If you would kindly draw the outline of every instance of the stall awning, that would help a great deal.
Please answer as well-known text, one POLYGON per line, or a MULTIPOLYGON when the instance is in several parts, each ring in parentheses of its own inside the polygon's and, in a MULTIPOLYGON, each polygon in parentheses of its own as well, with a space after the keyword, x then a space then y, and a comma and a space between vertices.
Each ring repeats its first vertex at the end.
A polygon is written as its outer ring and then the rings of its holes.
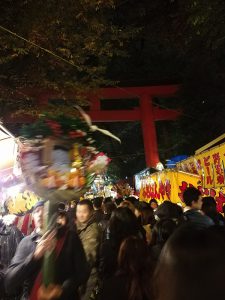
POLYGON ((0 123, 0 175, 1 177, 12 173, 16 156, 17 147, 14 136, 0 123))

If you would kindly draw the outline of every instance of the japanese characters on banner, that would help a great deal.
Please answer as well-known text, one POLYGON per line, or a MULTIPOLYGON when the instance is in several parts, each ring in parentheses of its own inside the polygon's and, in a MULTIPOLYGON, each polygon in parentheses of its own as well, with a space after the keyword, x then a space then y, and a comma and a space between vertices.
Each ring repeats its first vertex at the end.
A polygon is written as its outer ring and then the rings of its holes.
POLYGON ((157 199, 160 203, 166 200, 169 200, 175 203, 182 203, 182 198, 183 190, 189 186, 198 186, 200 182, 200 177, 197 175, 187 174, 183 172, 178 172, 174 170, 163 170, 165 171, 155 173, 148 176, 142 178, 141 182, 142 181, 140 193, 140 199, 148 202, 153 198, 157 199))
POLYGON ((185 172, 189 172, 194 174, 198 174, 201 178, 203 188, 219 188, 225 186, 225 143, 217 146, 212 149, 191 157, 176 164, 177 169, 185 172))
POLYGON ((217 203, 217 210, 221 212, 224 204, 225 204, 225 187, 217 188, 206 188, 201 185, 201 177, 198 175, 186 173, 181 171, 177 171, 173 169, 174 170, 166 170, 143 177, 141 181, 140 200, 148 202, 153 198, 157 199, 160 203, 166 200, 170 200, 171 202, 178 203, 184 205, 182 196, 184 191, 187 187, 193 186, 197 188, 202 192, 202 196, 210 196, 214 197, 217 203))

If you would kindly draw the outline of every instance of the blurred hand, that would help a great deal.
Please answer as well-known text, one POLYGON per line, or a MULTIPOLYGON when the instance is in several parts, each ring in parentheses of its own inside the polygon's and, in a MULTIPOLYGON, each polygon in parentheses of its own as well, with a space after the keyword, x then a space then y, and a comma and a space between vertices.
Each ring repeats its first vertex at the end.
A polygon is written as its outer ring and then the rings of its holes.
POLYGON ((38 260, 43 257, 46 251, 52 251, 54 248, 56 244, 56 240, 55 235, 56 237, 56 232, 54 229, 52 232, 48 231, 42 236, 37 245, 34 253, 33 256, 35 260, 38 260))

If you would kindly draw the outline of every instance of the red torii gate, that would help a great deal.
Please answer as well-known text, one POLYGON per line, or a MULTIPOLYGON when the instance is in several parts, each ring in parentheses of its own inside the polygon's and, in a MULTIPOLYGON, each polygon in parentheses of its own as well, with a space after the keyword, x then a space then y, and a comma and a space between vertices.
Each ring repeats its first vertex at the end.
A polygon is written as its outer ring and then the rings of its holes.
MULTIPOLYGON (((174 110, 162 109, 153 105, 152 100, 155 97, 167 97, 176 96, 179 89, 179 85, 165 85, 161 86, 131 87, 123 87, 101 88, 98 92, 93 95, 88 95, 90 102, 90 109, 88 112, 93 122, 103 122, 136 121, 140 121, 142 126, 145 153, 146 163, 146 167, 155 167, 159 160, 156 131, 155 126, 155 121, 166 120, 176 120, 181 114, 181 112, 174 110), (139 107, 131 110, 101 110, 101 100, 103 101, 109 99, 129 99, 139 98, 139 107)), ((56 92, 52 91, 45 91, 36 89, 31 91, 26 90, 26 94, 33 94, 41 105, 47 104, 49 100, 58 96, 56 92)), ((17 122, 27 122, 29 119, 21 118, 23 119, 17 117, 17 122)), ((69 99, 74 98, 74 94, 71 98, 71 93, 67 98, 69 99)))
POLYGON ((181 114, 181 112, 174 110, 161 109, 153 105, 152 101, 153 97, 168 97, 175 96, 179 89, 179 85, 166 85, 162 86, 135 87, 117 88, 103 88, 97 96, 91 98, 91 108, 88 112, 94 122, 100 122, 132 121, 141 121, 143 136, 145 153, 146 163, 147 167, 155 167, 159 160, 156 131, 155 126, 155 121, 166 120, 176 120, 181 114), (133 99, 135 98, 139 98, 139 107, 132 110, 101 110, 100 99, 121 99, 123 98, 127 99, 129 98, 133 99))

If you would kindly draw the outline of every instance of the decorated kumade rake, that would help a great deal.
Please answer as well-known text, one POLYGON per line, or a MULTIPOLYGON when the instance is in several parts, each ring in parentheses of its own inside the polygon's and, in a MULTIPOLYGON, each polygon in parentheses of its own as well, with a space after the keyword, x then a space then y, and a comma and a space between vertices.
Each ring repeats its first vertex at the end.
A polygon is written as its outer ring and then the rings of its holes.
MULTIPOLYGON (((19 150, 19 160, 23 176, 29 189, 46 201, 44 217, 46 226, 45 231, 50 226, 56 217, 57 213, 57 207, 59 202, 67 202, 73 200, 78 201, 80 197, 87 191, 93 182, 96 176, 105 170, 110 160, 104 153, 100 152, 93 137, 93 131, 99 131, 120 141, 119 139, 107 131, 101 129, 91 123, 90 117, 79 108, 82 118, 74 117, 43 115, 34 123, 23 127, 21 136, 18 140, 19 150)), ((51 253, 46 253, 43 265, 43 281, 40 291, 48 291, 52 293, 49 289, 54 289, 54 251, 51 253)), ((37 299, 43 300, 42 296, 37 299)))
MULTIPOLYGON (((93 128, 99 130, 99 128, 91 125, 85 120, 78 118, 74 118, 62 116, 48 116, 42 115, 38 121, 28 126, 24 126, 22 132, 22 136, 19 140, 20 158, 21 168, 27 184, 32 190, 42 197, 52 201, 70 201, 84 193, 87 188, 91 185, 96 175, 105 170, 110 160, 107 156, 100 152, 95 144, 93 137, 93 128)), ((115 138, 117 138, 106 131, 102 131, 115 138)), ((86 118, 88 116, 82 112, 86 118)))

